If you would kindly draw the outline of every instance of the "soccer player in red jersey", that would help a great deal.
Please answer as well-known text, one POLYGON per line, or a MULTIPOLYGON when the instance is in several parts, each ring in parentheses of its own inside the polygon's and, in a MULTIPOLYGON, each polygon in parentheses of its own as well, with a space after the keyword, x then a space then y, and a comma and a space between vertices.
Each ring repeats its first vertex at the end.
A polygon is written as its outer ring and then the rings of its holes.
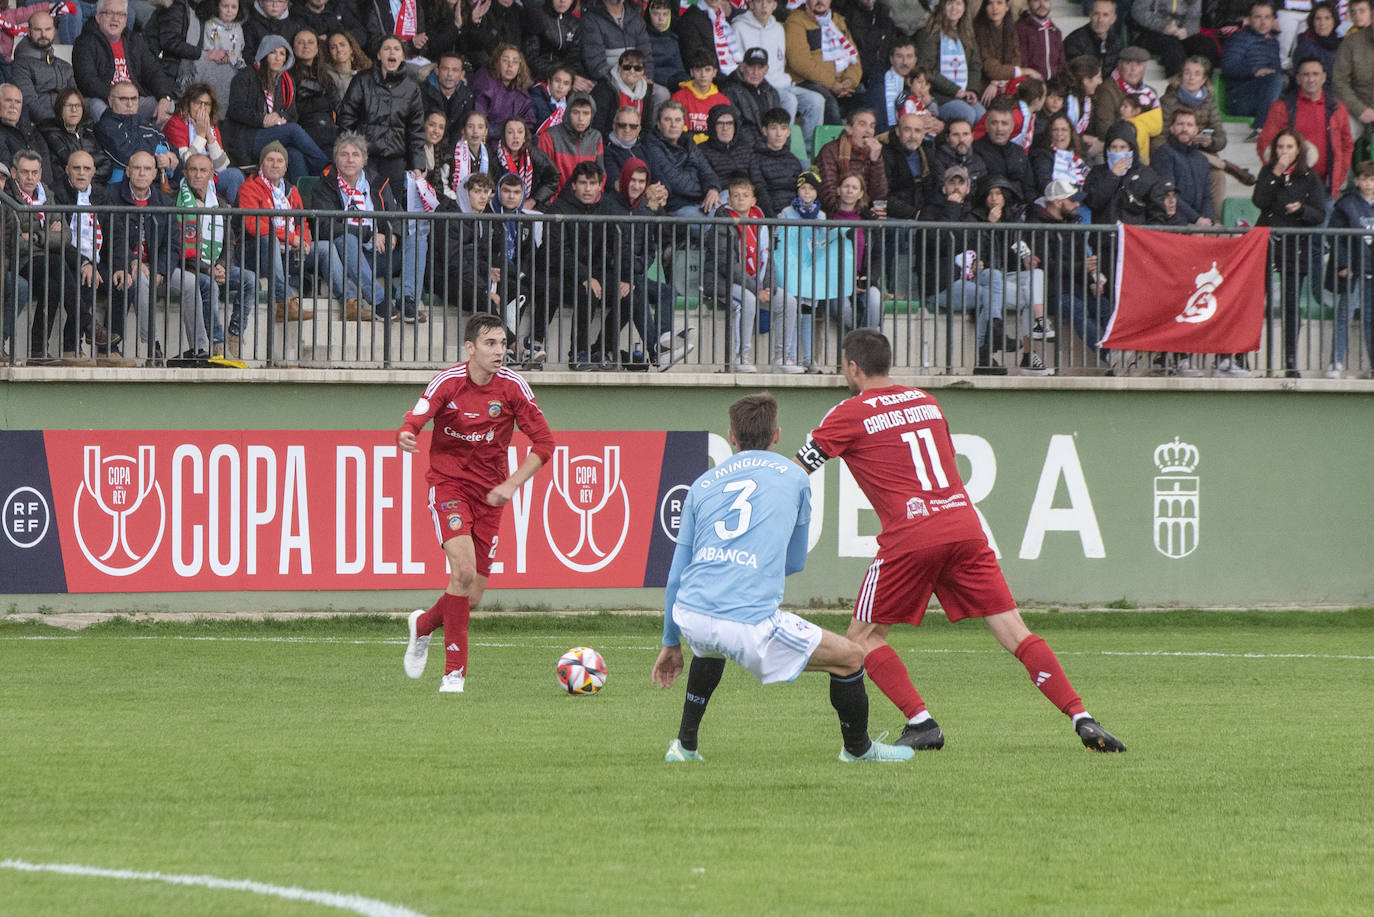
POLYGON ((405 418, 396 436, 399 447, 409 453, 417 452, 417 434, 430 420, 434 421, 427 476, 430 511, 452 573, 447 588, 430 610, 417 609, 409 616, 409 639, 404 660, 405 674, 414 679, 424 674, 431 632, 442 625, 446 642, 445 669, 440 692, 463 692, 467 668, 469 615, 483 595, 496 549, 501 515, 517 489, 547 463, 553 453, 555 440, 526 380, 502 365, 506 354, 506 333, 501 317, 479 312, 465 324, 464 349, 469 360, 436 374, 405 418), (508 474, 507 449, 516 426, 532 440, 532 451, 514 472, 508 474))
POLYGON ((890 381, 891 346, 877 330, 861 329, 848 333, 843 341, 844 373, 853 395, 830 410, 794 459, 810 472, 832 457, 842 458, 881 520, 878 553, 863 579, 847 637, 863 647, 868 676, 909 719, 897 743, 919 750, 943 748, 944 737, 896 652, 885 641, 891 625, 902 621, 919 627, 932 595, 937 596, 949 620, 984 617, 995 638, 1023 664, 1039 690, 1071 720, 1085 747, 1098 752, 1124 752, 1126 746, 1090 717, 1051 648, 1025 626, 960 478, 946 420, 936 400, 924 391, 890 381))

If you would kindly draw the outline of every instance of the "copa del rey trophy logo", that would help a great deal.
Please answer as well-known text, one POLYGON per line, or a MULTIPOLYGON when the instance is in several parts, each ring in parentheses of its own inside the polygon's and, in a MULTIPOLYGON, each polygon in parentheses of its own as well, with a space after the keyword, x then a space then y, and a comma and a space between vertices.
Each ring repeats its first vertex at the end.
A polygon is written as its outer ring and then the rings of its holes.
POLYGON ((127 576, 142 570, 157 552, 164 534, 166 514, 164 497, 155 475, 155 450, 153 446, 138 446, 136 456, 122 455, 103 456, 100 445, 86 445, 83 452, 83 478, 73 503, 73 528, 77 543, 86 558, 94 567, 111 576, 127 576))
POLYGON ((1218 303, 1215 293, 1226 279, 1218 269, 1217 263, 1213 261, 1211 269, 1195 276, 1195 290, 1189 298, 1183 310, 1176 318, 1176 322, 1191 323, 1204 323, 1216 313, 1218 303))
POLYGON ((552 485, 544 492, 543 519, 549 546, 556 557, 566 568, 580 572, 593 572, 603 569, 616 558, 624 546, 630 528, 630 508, 627 488, 621 478, 621 453, 619 445, 607 445, 600 456, 587 454, 572 456, 567 446, 556 447, 552 460, 552 485), (570 537, 572 531, 578 532, 574 542, 570 537))
POLYGON ((1174 437, 1172 442, 1159 445, 1154 451, 1154 461, 1159 473, 1154 479, 1154 508, 1153 512, 1154 544, 1157 551, 1167 557, 1176 559, 1184 557, 1196 550, 1199 540, 1199 478, 1195 473, 1199 460, 1199 449, 1174 437))

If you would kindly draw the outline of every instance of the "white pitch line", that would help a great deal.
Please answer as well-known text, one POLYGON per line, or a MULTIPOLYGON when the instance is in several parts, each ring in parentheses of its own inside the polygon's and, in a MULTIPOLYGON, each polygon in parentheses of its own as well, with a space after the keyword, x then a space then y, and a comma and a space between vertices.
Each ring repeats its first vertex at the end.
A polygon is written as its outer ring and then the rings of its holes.
POLYGON ((208 875, 186 875, 116 869, 108 869, 77 864, 33 863, 15 859, 0 860, 0 867, 23 872, 44 872, 75 876, 163 882, 167 884, 246 892, 317 904, 353 912, 364 917, 426 917, 421 913, 402 906, 360 896, 282 886, 242 879, 226 879, 208 875))
MULTIPOLYGON (((1235 659, 1312 659, 1374 661, 1374 655, 1305 653, 1262 653, 1152 650, 1130 651, 1095 650, 1091 651, 1055 651, 1058 656, 1189 657, 1235 659)), ((328 645, 399 646, 407 644, 405 640, 382 639, 370 640, 318 637, 257 637, 166 635, 120 635, 98 637, 106 640, 271 643, 310 645, 328 645)), ((566 649, 566 643, 545 644, 473 641, 470 645, 479 648, 566 649)), ((1002 654, 1002 649, 915 648, 905 651, 918 654, 1002 654)), ((0 637, 0 642, 23 641, 71 641, 81 639, 81 635, 28 635, 0 637)), ((658 651, 659 645, 623 645, 604 643, 602 645, 618 650, 658 651)))

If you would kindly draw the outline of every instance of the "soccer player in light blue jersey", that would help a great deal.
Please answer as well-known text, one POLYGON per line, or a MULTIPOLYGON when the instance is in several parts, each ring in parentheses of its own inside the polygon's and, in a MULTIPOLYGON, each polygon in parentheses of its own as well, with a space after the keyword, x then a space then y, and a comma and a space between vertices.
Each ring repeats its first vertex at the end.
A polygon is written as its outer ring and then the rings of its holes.
POLYGON ((681 644, 684 638, 693 651, 679 733, 664 758, 668 761, 701 761, 697 734, 708 702, 722 676, 726 659, 733 659, 763 684, 794 680, 802 671, 825 671, 831 675, 830 699, 840 719, 843 746, 839 761, 904 761, 914 757, 914 750, 869 740, 868 705, 860 646, 780 608, 785 576, 801 570, 805 564, 810 513, 810 484, 806 473, 792 461, 768 450, 779 441, 776 401, 767 393, 747 396, 730 407, 730 440, 740 452, 696 479, 685 501, 665 599, 663 645, 652 671, 654 683, 669 688, 685 668, 681 644))

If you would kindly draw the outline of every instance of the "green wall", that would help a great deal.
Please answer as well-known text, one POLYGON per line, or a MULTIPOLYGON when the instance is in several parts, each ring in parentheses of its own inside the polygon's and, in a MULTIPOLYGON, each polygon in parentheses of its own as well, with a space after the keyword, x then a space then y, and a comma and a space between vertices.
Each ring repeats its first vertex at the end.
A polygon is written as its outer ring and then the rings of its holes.
MULTIPOLYGON (((986 518, 1016 597, 1026 603, 1101 604, 1123 599, 1135 604, 1261 605, 1371 604, 1374 594, 1374 391, 1294 391, 1281 385, 1202 389, 1101 387, 1106 380, 1063 380, 1054 386, 974 388, 965 383, 934 390, 948 416, 971 494, 986 518), (1196 548, 1183 557, 1167 557, 1154 546, 1156 487, 1189 489, 1188 476, 1197 478, 1196 548), (1176 438, 1198 450, 1195 470, 1162 475, 1155 463, 1155 448, 1176 438)), ((428 373, 368 373, 366 385, 344 381, 346 374, 320 374, 333 381, 284 381, 176 382, 9 381, 0 386, 0 426, 6 429, 101 428, 130 429, 394 429, 428 373)), ((556 384, 554 376, 529 376, 554 429, 704 429, 724 435, 727 404, 749 389, 722 384, 723 375, 696 386, 667 385, 668 376, 630 387, 600 376, 594 384, 556 384)), ((855 490, 842 484, 839 462, 823 469, 823 505, 807 570, 788 580, 790 602, 852 599, 867 562, 864 540, 876 533, 876 516, 856 507, 855 490)), ((423 593, 355 592, 218 594, 10 597, 20 607, 217 610, 307 608, 395 610, 429 603, 423 593)), ((489 604, 653 608, 662 598, 657 590, 492 591, 489 604)), ((791 452, 844 390, 814 386, 779 389, 783 451, 791 452)))

